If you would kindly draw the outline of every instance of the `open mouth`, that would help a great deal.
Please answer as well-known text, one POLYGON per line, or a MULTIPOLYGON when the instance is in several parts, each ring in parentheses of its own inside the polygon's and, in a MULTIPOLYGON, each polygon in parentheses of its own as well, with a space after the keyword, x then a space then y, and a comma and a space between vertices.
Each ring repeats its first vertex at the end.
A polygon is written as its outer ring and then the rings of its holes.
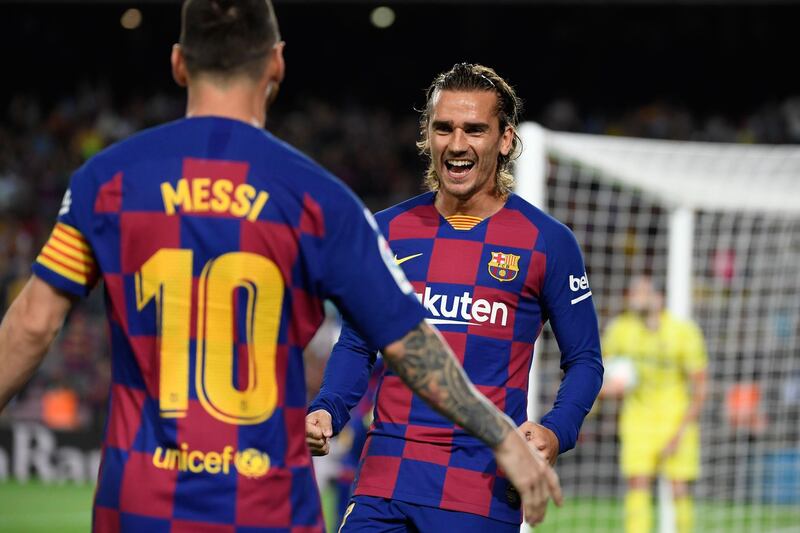
POLYGON ((448 171, 448 173, 455 177, 461 177, 467 174, 474 166, 476 162, 469 160, 453 159, 445 160, 445 165, 448 171))

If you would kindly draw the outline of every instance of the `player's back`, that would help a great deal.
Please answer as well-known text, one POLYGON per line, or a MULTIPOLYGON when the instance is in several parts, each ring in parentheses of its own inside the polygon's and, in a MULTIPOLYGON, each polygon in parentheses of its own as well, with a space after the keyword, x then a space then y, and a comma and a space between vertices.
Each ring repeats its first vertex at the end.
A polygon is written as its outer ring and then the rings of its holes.
MULTIPOLYGON (((353 290, 351 277, 330 272, 351 259, 339 257, 330 234, 342 233, 337 224, 349 224, 354 249, 378 244, 360 206, 338 182, 305 157, 263 131, 235 120, 208 117, 185 119, 145 132, 102 152, 75 174, 53 235, 34 265, 35 273, 57 287, 79 295, 87 293, 99 275, 104 279, 111 334, 113 381, 94 520, 95 530, 176 530, 205 523, 272 528, 320 527, 319 501, 304 437, 305 398, 302 351, 322 320, 321 297, 341 297, 344 310, 366 325, 368 316, 383 314, 368 304, 359 308, 345 299, 353 290)), ((378 283, 393 279, 387 272, 366 275, 378 283)), ((391 340, 408 322, 376 342, 391 340)), ((380 269, 367 260, 373 273, 380 269)))

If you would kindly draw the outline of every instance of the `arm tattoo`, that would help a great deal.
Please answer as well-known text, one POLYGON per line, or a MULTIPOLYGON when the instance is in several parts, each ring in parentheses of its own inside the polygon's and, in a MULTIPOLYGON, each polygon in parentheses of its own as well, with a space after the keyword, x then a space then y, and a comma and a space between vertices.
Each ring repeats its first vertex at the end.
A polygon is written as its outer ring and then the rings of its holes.
POLYGON ((491 447, 498 445, 513 427, 511 421, 477 391, 468 379, 463 369, 442 340, 423 322, 401 339, 402 353, 386 357, 387 364, 413 391, 419 395, 437 411, 458 424, 491 447))

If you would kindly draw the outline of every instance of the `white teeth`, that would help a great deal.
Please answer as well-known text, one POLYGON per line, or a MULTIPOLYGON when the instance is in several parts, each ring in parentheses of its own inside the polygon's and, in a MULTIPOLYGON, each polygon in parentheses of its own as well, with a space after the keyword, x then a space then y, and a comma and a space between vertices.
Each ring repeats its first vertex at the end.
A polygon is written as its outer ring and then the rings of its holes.
POLYGON ((472 161, 458 160, 449 160, 446 162, 452 166, 461 167, 471 166, 473 163, 472 161))

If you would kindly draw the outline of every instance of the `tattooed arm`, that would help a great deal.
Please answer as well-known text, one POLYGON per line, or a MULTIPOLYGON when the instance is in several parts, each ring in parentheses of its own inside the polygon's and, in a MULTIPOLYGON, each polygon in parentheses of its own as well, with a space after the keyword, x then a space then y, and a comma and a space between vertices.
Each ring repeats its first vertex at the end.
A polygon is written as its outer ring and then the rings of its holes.
POLYGON ((441 414, 463 427, 492 448, 496 447, 508 433, 515 431, 515 426, 511 420, 475 389, 459 363, 446 344, 433 328, 423 322, 399 341, 387 347, 383 351, 387 363, 396 374, 415 392, 441 414))
POLYGON ((561 502, 561 491, 557 475, 539 454, 531 451, 521 436, 516 432, 514 423, 473 387, 461 366, 444 341, 433 328, 422 322, 402 338, 382 350, 387 364, 410 388, 441 414, 463 427, 493 449, 498 463, 520 494, 527 521, 534 526, 543 520, 548 499, 552 497, 559 506, 561 502))

